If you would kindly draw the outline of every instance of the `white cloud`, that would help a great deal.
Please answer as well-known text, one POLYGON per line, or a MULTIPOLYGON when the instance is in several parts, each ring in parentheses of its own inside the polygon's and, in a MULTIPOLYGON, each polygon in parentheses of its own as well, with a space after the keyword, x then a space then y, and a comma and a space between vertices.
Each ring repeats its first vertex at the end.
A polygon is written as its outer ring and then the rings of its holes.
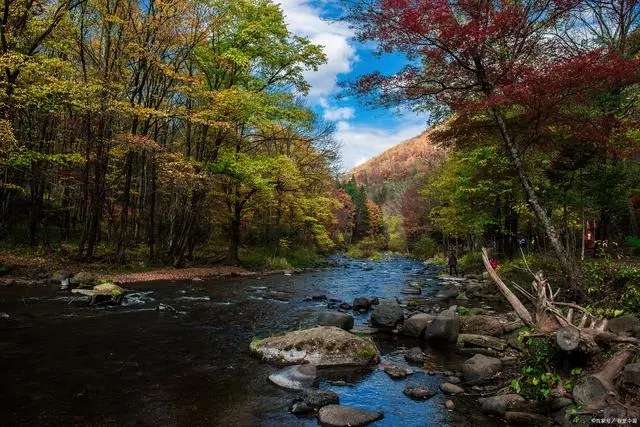
POLYGON ((310 97, 325 97, 335 93, 339 74, 351 72, 353 63, 358 59, 352 39, 354 34, 345 23, 331 21, 323 18, 321 10, 312 6, 308 0, 280 0, 279 2, 285 15, 285 20, 292 32, 309 38, 312 42, 323 46, 327 59, 327 63, 320 67, 318 71, 306 73, 306 77, 311 86, 310 97))
POLYGON ((344 121, 337 122, 336 138, 342 142, 342 153, 343 167, 345 171, 349 170, 363 163, 367 160, 381 153, 385 150, 398 143, 414 137, 418 135, 426 129, 426 123, 418 123, 413 120, 402 121, 392 128, 385 129, 367 126, 354 125, 344 121))
POLYGON ((326 108, 324 111, 323 118, 328 121, 347 120, 353 118, 355 114, 355 110, 350 107, 341 107, 337 108, 326 108))

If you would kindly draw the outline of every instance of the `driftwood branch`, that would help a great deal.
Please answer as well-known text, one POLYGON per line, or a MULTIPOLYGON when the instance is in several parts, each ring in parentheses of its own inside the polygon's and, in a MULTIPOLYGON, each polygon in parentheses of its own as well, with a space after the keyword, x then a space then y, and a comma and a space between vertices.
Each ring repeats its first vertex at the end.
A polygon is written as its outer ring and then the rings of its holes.
POLYGON ((503 295, 514 309, 516 313, 527 326, 534 326, 535 324, 531 315, 518 298, 506 285, 491 266, 486 248, 482 248, 482 259, 490 277, 496 284, 503 295))

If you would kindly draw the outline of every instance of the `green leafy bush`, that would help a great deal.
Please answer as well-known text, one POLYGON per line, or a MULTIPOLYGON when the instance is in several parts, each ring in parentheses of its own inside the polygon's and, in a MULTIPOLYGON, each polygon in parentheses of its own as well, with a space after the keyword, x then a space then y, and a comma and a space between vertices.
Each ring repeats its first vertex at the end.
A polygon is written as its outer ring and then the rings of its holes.
POLYGON ((460 266, 464 269, 465 272, 479 271, 483 271, 485 269, 482 258, 482 252, 469 252, 460 257, 459 262, 460 266))
POLYGON ((424 233, 418 240, 413 243, 412 247, 412 251, 415 256, 422 259, 429 259, 435 256, 440 252, 440 248, 437 242, 428 235, 424 233))

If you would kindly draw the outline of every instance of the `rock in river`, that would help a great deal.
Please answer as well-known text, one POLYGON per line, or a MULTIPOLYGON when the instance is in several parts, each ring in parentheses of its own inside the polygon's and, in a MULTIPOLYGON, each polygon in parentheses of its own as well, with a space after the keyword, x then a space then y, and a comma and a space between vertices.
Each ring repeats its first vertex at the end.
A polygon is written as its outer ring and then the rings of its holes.
POLYGON ((396 301, 384 300, 374 309, 371 317, 372 325, 389 328, 393 328, 404 322, 404 313, 402 308, 396 301))
POLYGON ((422 387, 414 385, 409 385, 404 389, 403 393, 409 397, 416 400, 425 400, 431 397, 435 394, 434 392, 422 387))
POLYGON ((365 366, 379 362, 379 353, 376 347, 370 340, 364 339, 336 327, 326 326, 290 332, 280 336, 269 337, 262 340, 253 340, 250 346, 251 351, 266 361, 278 363, 310 363, 320 367, 327 366, 365 366))
POLYGON ((451 395, 455 395, 457 394, 464 393, 464 389, 461 387, 457 385, 450 383, 446 382, 439 385, 440 389, 443 393, 451 395))
POLYGON ((334 312, 323 312, 318 315, 318 324, 322 326, 335 326, 348 331, 352 329, 354 325, 354 320, 352 316, 348 314, 344 313, 334 312))
POLYGON ((421 336, 423 332, 427 327, 435 318, 436 316, 424 313, 419 313, 410 317, 404 322, 402 331, 404 335, 417 338, 421 336))
POLYGON ((480 399, 479 403, 482 405, 482 411, 488 414, 497 416, 502 417, 508 409, 513 407, 513 405, 524 401, 525 399, 521 396, 517 394, 504 394, 502 395, 492 396, 492 397, 480 399))
POLYGON ((426 360, 426 356, 425 354, 420 347, 414 347, 409 350, 404 356, 405 360, 412 363, 422 364, 426 360))
POLYGON ((336 427, 359 426, 364 426, 383 418, 383 414, 380 412, 368 411, 346 406, 334 405, 329 405, 320 409, 318 417, 319 423, 323 426, 336 427))
POLYGON ((490 378, 502 369, 502 363, 499 359, 482 355, 483 354, 476 354, 471 358, 464 362, 462 369, 465 381, 476 381, 490 378))
POLYGON ((458 336, 460 325, 459 315, 451 308, 441 312, 425 329, 423 333, 425 339, 441 340, 442 341, 455 342, 458 336))
POLYGON ((353 302, 352 306, 354 311, 366 311, 370 309, 372 302, 370 298, 366 297, 356 297, 353 302))
POLYGON ((293 414, 308 414, 314 412, 325 406, 334 404, 335 405, 339 404, 339 397, 336 393, 329 390, 322 390, 310 388, 304 391, 294 399, 289 409, 293 414))
POLYGON ((384 366, 384 372, 388 374, 392 378, 397 379, 404 378, 414 372, 406 367, 402 367, 393 363, 384 366))
POLYGON ((468 334, 476 334, 494 336, 499 336, 503 333, 504 329, 503 325, 497 317, 482 315, 475 315, 461 318, 460 332, 468 334))
POLYGON ((306 364, 302 365, 296 365, 287 367, 269 376, 269 380, 275 384, 281 387, 292 390, 303 390, 309 388, 314 384, 317 377, 317 368, 313 365, 306 364))

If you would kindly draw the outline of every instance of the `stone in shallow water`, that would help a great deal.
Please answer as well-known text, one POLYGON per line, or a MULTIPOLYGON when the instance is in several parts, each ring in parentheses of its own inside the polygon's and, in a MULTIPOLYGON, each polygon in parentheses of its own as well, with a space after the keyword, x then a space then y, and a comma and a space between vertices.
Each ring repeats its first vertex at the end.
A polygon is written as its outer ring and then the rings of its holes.
POLYGON ((502 363, 499 359, 479 354, 476 355, 464 362, 462 369, 465 381, 473 381, 489 379, 498 372, 499 372, 502 367, 502 363))
POLYGON ((445 382, 445 383, 440 384, 440 389, 443 393, 452 395, 459 394, 464 392, 464 389, 457 385, 445 382))
POLYGON ((383 418, 383 414, 380 412, 368 411, 346 406, 334 405, 329 405, 320 409, 318 417, 319 423, 323 426, 333 427, 364 426, 383 418))
POLYGON ((434 320, 436 316, 424 313, 420 313, 410 317, 406 319, 403 325, 403 331, 402 329, 404 335, 416 338, 422 336, 423 332, 427 327, 434 320))
POLYGON ((412 363, 422 364, 426 359, 426 355, 425 354, 420 347, 415 347, 411 349, 404 355, 405 360, 412 363))
POLYGON ((392 328, 404 322, 404 311, 397 302, 388 300, 386 301, 382 301, 373 311, 371 317, 371 321, 374 326, 386 327, 387 328, 392 328))
POLYGON ((506 394, 502 395, 499 395, 479 400, 482 406, 482 410, 484 413, 501 417, 504 416, 505 412, 514 405, 518 403, 524 402, 524 398, 517 394, 506 394))
POLYGON ((409 385, 404 389, 403 393, 409 397, 413 399, 420 400, 425 400, 435 395, 435 393, 422 387, 417 386, 413 385, 409 385))
POLYGON ((315 412, 321 408, 328 405, 335 404, 335 405, 339 404, 339 398, 337 394, 329 390, 312 389, 312 388, 304 391, 293 401, 289 409, 293 414, 307 414, 315 412))
POLYGON ((279 371, 269 376, 269 380, 275 384, 281 387, 292 390, 303 390, 309 388, 315 383, 317 376, 317 370, 315 366, 307 364, 301 365, 290 366, 279 371))
POLYGON ((410 369, 393 364, 391 364, 384 367, 384 371, 391 377, 395 379, 403 378, 413 373, 410 369))
POLYGON ((354 324, 354 320, 352 316, 348 314, 344 313, 334 312, 323 312, 318 315, 318 324, 322 326, 335 326, 348 331, 353 328, 354 324))

